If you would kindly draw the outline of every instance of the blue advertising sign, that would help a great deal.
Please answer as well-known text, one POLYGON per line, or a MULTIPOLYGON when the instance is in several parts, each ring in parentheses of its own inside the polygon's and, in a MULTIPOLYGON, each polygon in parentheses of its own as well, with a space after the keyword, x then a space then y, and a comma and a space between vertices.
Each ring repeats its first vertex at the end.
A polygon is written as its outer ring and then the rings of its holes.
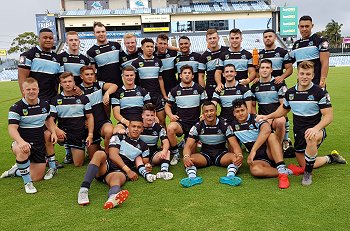
MULTIPOLYGON (((107 38, 111 39, 114 38, 123 38, 125 32, 107 31, 107 38)), ((91 39, 95 38, 93 32, 78 32, 78 35, 80 39, 91 39)), ((141 37, 141 32, 137 31, 133 31, 135 32, 131 32, 137 37, 141 37)))
POLYGON ((57 45, 58 39, 57 37, 56 22, 54 14, 36 14, 36 21, 37 29, 37 33, 39 36, 39 31, 44 28, 48 28, 48 29, 52 30, 54 37, 54 44, 57 45))

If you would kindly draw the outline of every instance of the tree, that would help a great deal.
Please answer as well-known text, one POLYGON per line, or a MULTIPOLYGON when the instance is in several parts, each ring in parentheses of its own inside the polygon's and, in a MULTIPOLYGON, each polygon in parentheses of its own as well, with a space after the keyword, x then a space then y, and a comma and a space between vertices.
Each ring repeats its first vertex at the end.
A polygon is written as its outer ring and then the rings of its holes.
POLYGON ((32 32, 25 32, 23 33, 18 35, 13 41, 9 50, 8 49, 8 54, 15 53, 21 53, 26 51, 33 47, 33 46, 38 45, 38 36, 36 35, 32 32))
POLYGON ((343 24, 339 24, 339 23, 332 19, 326 26, 325 31, 329 39, 330 44, 334 47, 339 47, 341 44, 341 26, 342 28, 343 24))

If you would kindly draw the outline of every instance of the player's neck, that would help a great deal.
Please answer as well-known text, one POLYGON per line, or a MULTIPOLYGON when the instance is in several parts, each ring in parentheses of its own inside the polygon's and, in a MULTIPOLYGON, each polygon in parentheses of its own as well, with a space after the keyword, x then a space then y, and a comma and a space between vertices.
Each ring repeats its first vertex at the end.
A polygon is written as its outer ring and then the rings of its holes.
POLYGON ((97 40, 97 45, 100 45, 98 46, 104 45, 108 43, 108 42, 107 38, 105 41, 101 42, 97 40))
POLYGON ((32 100, 25 97, 25 101, 29 104, 27 105, 34 105, 38 104, 38 98, 32 100))
POLYGON ((63 90, 64 97, 65 96, 73 96, 74 95, 74 91, 67 91, 63 90))
POLYGON ((271 81, 272 77, 273 76, 270 76, 266 78, 261 78, 260 76, 260 82, 263 83, 267 83, 271 81))
POLYGON ((74 55, 78 55, 79 53, 79 49, 73 50, 70 49, 68 50, 69 54, 74 55))
POLYGON ((152 59, 153 55, 147 56, 149 55, 143 54, 144 59, 152 59))
POLYGON ((181 82, 182 87, 191 87, 193 83, 193 81, 190 81, 192 82, 185 84, 187 83, 181 82))
POLYGON ((44 48, 40 46, 40 49, 45 52, 51 52, 51 49, 49 48, 44 48))
POLYGON ((298 90, 299 91, 306 91, 312 87, 312 81, 309 85, 305 86, 298 84, 298 88, 297 86, 298 90))
POLYGON ((210 122, 206 121, 205 122, 206 125, 212 126, 216 125, 216 122, 217 118, 216 118, 210 122))
POLYGON ((270 46, 265 46, 265 50, 274 50, 276 47, 276 45, 274 44, 270 46))
POLYGON ((234 80, 232 81, 226 81, 225 83, 226 87, 234 87, 236 83, 236 81, 234 80))
POLYGON ((83 86, 85 87, 89 87, 93 86, 93 83, 89 83, 83 82, 83 86))
POLYGON ((211 47, 209 47, 209 50, 212 52, 218 51, 220 48, 220 47, 218 44, 217 46, 213 48, 211 47))
POLYGON ((186 55, 186 56, 190 54, 190 50, 186 52, 181 52, 182 55, 186 55))
POLYGON ((237 52, 241 51, 241 47, 235 48, 230 47, 230 50, 234 52, 237 52))
POLYGON ((135 88, 135 84, 124 84, 125 89, 127 90, 134 89, 135 88))

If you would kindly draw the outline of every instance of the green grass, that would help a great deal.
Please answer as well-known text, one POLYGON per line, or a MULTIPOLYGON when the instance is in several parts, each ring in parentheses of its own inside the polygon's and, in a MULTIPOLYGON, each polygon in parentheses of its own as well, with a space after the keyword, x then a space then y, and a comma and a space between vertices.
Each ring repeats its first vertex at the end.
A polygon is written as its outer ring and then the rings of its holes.
MULTIPOLYGON (((142 179, 135 182, 127 182, 123 188, 129 190, 131 197, 120 207, 107 212, 102 209, 109 187, 94 180, 90 192, 91 205, 83 207, 77 205, 77 193, 85 172, 86 166, 77 169, 70 165, 61 170, 52 180, 34 183, 39 192, 33 196, 25 194, 21 178, 0 179, 0 230, 70 230, 74 229, 89 230, 106 229, 127 230, 348 230, 350 226, 349 215, 350 199, 349 201, 350 183, 349 165, 329 165, 314 171, 314 183, 309 187, 301 187, 301 176, 290 177, 291 187, 286 190, 278 190, 277 179, 255 179, 249 173, 248 167, 245 162, 239 173, 243 180, 243 185, 234 188, 218 184, 218 178, 226 173, 225 168, 213 167, 199 170, 199 175, 203 177, 203 184, 189 189, 182 188, 178 181, 185 176, 183 167, 179 165, 170 169, 174 172, 174 179, 170 181, 159 180, 151 184, 142 179)), ((347 101, 349 97, 348 90, 350 83, 350 67, 330 68, 327 87, 331 95, 335 117, 334 122, 327 128, 328 136, 320 150, 320 155, 329 153, 332 149, 336 149, 350 161, 348 136, 350 129, 349 119, 350 109, 347 101)), ((7 118, 8 108, 20 98, 17 82, 2 82, 0 86, 0 173, 6 170, 16 161, 10 150, 11 141, 7 133, 7 118)), ((64 148, 56 147, 58 159, 63 160, 64 148)), ((288 79, 289 86, 296 81, 294 76, 288 79)), ((286 163, 296 162, 287 158, 286 163)))

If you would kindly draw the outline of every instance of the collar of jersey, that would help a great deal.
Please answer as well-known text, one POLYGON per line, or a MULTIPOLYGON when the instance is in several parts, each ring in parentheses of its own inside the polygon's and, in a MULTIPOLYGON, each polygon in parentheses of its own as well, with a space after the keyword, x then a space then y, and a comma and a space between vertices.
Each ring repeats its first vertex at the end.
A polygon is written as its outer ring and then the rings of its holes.
MULTIPOLYGON (((274 81, 275 79, 274 75, 273 77, 272 75, 271 78, 270 83, 274 81)), ((259 78, 259 83, 264 83, 260 81, 260 80, 259 78)), ((268 83, 270 82, 265 82, 268 83)))
MULTIPOLYGON (((129 90, 131 89, 126 89, 124 85, 121 87, 125 90, 129 90)), ((135 83, 133 89, 136 89, 136 85, 135 83)))
MULTIPOLYGON (((240 83, 236 80, 235 79, 235 83, 234 87, 238 87, 236 86, 240 83)), ((225 88, 228 88, 226 84, 227 83, 224 84, 225 88)))
MULTIPOLYGON (((38 47, 36 48, 42 52, 46 52, 47 51, 43 51, 39 45, 35 46, 38 47)), ((46 53, 52 53, 52 50, 49 50, 51 51, 46 53)))
MULTIPOLYGON (((26 104, 26 105, 30 105, 29 104, 25 99, 23 96, 22 101, 22 102, 26 104)), ((40 102, 40 99, 38 97, 38 103, 37 104, 41 103, 40 102)))
POLYGON ((154 59, 154 55, 151 55, 153 56, 149 59, 144 58, 143 54, 139 56, 141 57, 141 58, 145 60, 150 60, 154 59))
POLYGON ((236 51, 232 51, 230 47, 229 46, 229 50, 228 48, 229 52, 234 53, 241 53, 243 49, 242 46, 239 51, 240 52, 236 51))
MULTIPOLYGON (((71 55, 68 49, 66 51, 68 55, 71 55)), ((79 53, 75 56, 79 56, 80 55, 80 51, 77 52, 79 53)))
MULTIPOLYGON (((208 48, 207 47, 207 51, 211 53, 213 52, 208 48)), ((219 45, 219 49, 216 51, 219 51, 222 47, 223 46, 219 45)), ((216 52, 215 50, 214 52, 216 52)))
MULTIPOLYGON (((216 118, 216 122, 215 124, 216 126, 219 122, 219 118, 216 118)), ((205 125, 207 125, 204 119, 203 121, 205 125)))
MULTIPOLYGON (((303 91, 306 91, 312 88, 314 84, 312 81, 310 84, 310 87, 303 91)), ((298 84, 295 85, 295 90, 298 91, 299 91, 298 88, 298 84)))
MULTIPOLYGON (((194 86, 194 82, 192 80, 192 85, 189 87, 193 87, 194 86)), ((184 85, 183 87, 182 82, 180 82, 180 85, 183 89, 184 87, 184 85)))

